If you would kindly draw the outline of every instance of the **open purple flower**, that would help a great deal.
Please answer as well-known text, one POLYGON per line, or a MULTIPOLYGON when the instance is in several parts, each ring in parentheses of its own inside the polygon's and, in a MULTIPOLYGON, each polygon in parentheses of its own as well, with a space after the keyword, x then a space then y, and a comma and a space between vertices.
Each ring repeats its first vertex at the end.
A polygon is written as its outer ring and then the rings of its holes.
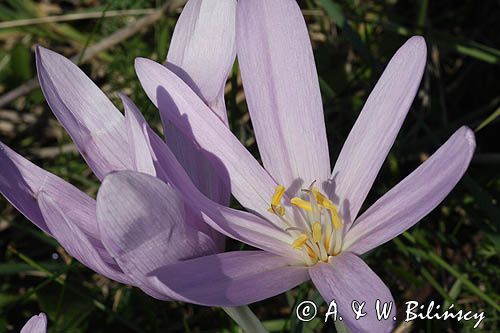
MULTIPOLYGON (((474 134, 467 127, 459 128, 430 158, 359 216, 359 211, 395 139, 417 91, 425 67, 426 47, 422 37, 411 37, 394 55, 366 102, 331 172, 319 85, 307 29, 297 3, 293 0, 239 0, 237 7, 236 35, 238 56, 247 101, 264 168, 252 156, 216 115, 210 113, 206 105, 180 78, 163 66, 147 59, 137 59, 136 65, 137 74, 148 96, 160 110, 162 117, 195 142, 230 179, 232 194, 250 213, 238 212, 206 200, 187 180, 182 183, 182 169, 172 163, 166 173, 177 175, 169 178, 184 199, 191 202, 209 225, 226 235, 263 250, 224 253, 193 259, 162 267, 148 275, 157 291, 196 303, 212 305, 234 305, 251 303, 277 294, 311 278, 326 301, 336 300, 345 323, 354 331, 384 332, 392 326, 395 306, 388 321, 376 320, 373 311, 359 321, 348 315, 353 299, 375 305, 377 298, 385 303, 393 300, 390 290, 359 256, 392 239, 415 224, 439 204, 455 186, 467 168, 475 148, 474 134)), ((154 195, 163 183, 156 178, 133 172, 118 172, 107 177, 98 195, 98 215, 101 207, 108 220, 118 229, 125 216, 113 217, 113 212, 124 208, 112 194, 120 192, 131 198, 154 195)), ((153 207, 140 201, 127 215, 146 214, 153 207)), ((120 234, 113 238, 131 241, 137 234, 120 234)), ((158 148, 166 159, 168 151, 164 148, 158 148)), ((122 250, 128 243, 121 241, 122 250)))
POLYGON ((30 318, 30 319, 23 327, 20 332, 21 333, 46 333, 47 329, 47 319, 45 314, 43 313, 38 314, 40 315, 36 315, 30 318))
MULTIPOLYGON (((120 95, 125 108, 125 116, 117 109, 100 89, 75 65, 61 55, 38 46, 35 53, 39 80, 46 99, 54 114, 70 135, 78 149, 96 176, 101 180, 108 174, 120 170, 133 170, 163 178, 161 161, 157 161, 146 140, 144 130, 153 139, 152 146, 164 143, 149 127, 135 105, 126 96, 120 95)), ((17 209, 42 230, 56 239, 72 256, 93 270, 116 281, 137 286, 153 296, 162 299, 170 298, 151 289, 137 271, 128 272, 126 262, 118 262, 104 245, 102 231, 103 227, 99 225, 95 200, 69 183, 31 163, 0 142, 0 191, 17 209)), ((223 101, 224 85, 235 58, 235 16, 236 2, 232 0, 209 2, 190 0, 185 7, 176 26, 170 47, 166 65, 179 73, 206 103, 208 112, 219 115, 226 113, 223 101)), ((146 199, 153 203, 158 200, 171 202, 168 210, 163 210, 160 214, 168 214, 169 219, 160 230, 154 229, 154 220, 149 230, 154 232, 156 243, 145 243, 143 256, 149 259, 151 250, 162 255, 162 264, 172 263, 182 259, 217 253, 224 249, 224 237, 212 229, 198 216, 190 212, 189 204, 179 200, 177 192, 172 186, 167 185, 157 197, 146 199), (177 241, 169 242, 172 237, 177 241)), ((194 183, 200 191, 216 202, 227 205, 229 201, 229 191, 224 177, 206 161, 197 146, 170 132, 171 125, 165 124, 165 132, 173 138, 169 143, 188 176, 189 181, 194 183)))

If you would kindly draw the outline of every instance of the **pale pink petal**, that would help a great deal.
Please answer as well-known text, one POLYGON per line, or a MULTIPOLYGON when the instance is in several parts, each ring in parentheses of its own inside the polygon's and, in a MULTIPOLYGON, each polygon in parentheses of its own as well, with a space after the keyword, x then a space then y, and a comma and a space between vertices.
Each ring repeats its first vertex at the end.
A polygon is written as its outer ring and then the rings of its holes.
POLYGON ((149 276, 152 284, 160 292, 171 295, 176 298, 187 302, 212 306, 237 306, 256 302, 284 292, 309 279, 307 267, 298 265, 282 257, 259 251, 238 251, 197 258, 163 267, 149 276))
MULTIPOLYGON (((269 252, 285 256, 294 257, 298 257, 298 252, 291 247, 293 240, 290 236, 282 230, 283 222, 279 220, 268 221, 253 214, 229 208, 225 206, 217 204, 209 200, 191 183, 188 176, 183 168, 179 164, 165 143, 150 130, 150 138, 151 150, 156 168, 159 172, 160 178, 175 185, 186 200, 190 202, 193 207, 197 207, 200 211, 201 222, 212 232, 212 238, 219 239, 213 233, 218 231, 225 235, 269 252), (209 224, 212 228, 208 227, 209 224)), ((198 229, 202 230, 200 225, 198 229)))
POLYGON ((227 125, 227 116, 224 104, 224 85, 235 60, 235 42, 236 0, 223 0, 213 1, 189 0, 182 11, 173 33, 167 57, 167 67, 173 71, 191 87, 227 125))
POLYGON ((428 159, 413 172, 383 196, 355 221, 345 238, 343 248, 360 255, 390 240, 411 227, 436 207, 448 194, 461 178, 470 163, 475 147, 474 133, 468 127, 462 127, 442 146, 428 159))
POLYGON ((216 168, 207 157, 203 150, 197 144, 192 141, 192 135, 186 136, 183 132, 179 130, 168 121, 164 121, 164 126, 166 137, 166 141, 170 149, 174 154, 176 159, 182 166, 189 176, 191 180, 201 192, 211 199, 226 206, 229 205, 230 197, 230 183, 229 178, 226 172, 220 168, 216 168))
POLYGON ((220 173, 226 172, 231 182, 231 189, 233 194, 242 205, 265 216, 270 214, 266 212, 276 184, 269 175, 230 131, 208 108, 185 83, 165 67, 150 60, 144 59, 136 59, 136 71, 145 91, 153 103, 158 106, 162 115, 187 136, 191 136, 201 147, 209 160, 220 173))
POLYGON ((38 314, 40 315, 36 315, 30 318, 30 319, 23 327, 20 332, 21 333, 46 333, 47 329, 47 318, 45 314, 43 313, 38 314))
POLYGON ((349 328, 351 332, 391 332, 396 319, 396 305, 390 291, 380 278, 357 256, 349 252, 342 252, 340 255, 333 257, 329 263, 319 263, 313 266, 309 270, 310 276, 314 284, 328 305, 334 300, 337 305, 338 314, 342 317, 342 322, 349 328), (361 303, 365 302, 363 310, 367 315, 356 320, 352 307, 353 300, 361 303), (387 319, 378 320, 376 306, 379 300, 379 309, 382 310, 385 302, 388 316, 387 319), (392 305, 389 312, 389 304, 392 305))
POLYGON ((147 123, 139 110, 133 102, 126 96, 122 94, 119 94, 125 109, 125 120, 128 133, 128 143, 130 147, 130 152, 133 164, 133 170, 156 176, 156 173, 152 158, 150 153, 148 143, 144 133, 145 129, 148 127, 147 123))
MULTIPOLYGON (((114 280, 124 283, 131 283, 129 278, 127 278, 106 251, 100 241, 86 234, 76 225, 75 220, 72 216, 71 208, 64 209, 51 195, 44 191, 38 193, 37 202, 50 231, 69 254, 91 269, 114 280)), ((78 212, 80 215, 87 214, 87 218, 95 220, 95 205, 86 212, 78 212)))
POLYGON ((389 151, 392 146, 415 96, 425 67, 426 55, 426 46, 423 37, 412 37, 398 50, 389 63, 365 104, 343 147, 336 163, 329 182, 326 186, 326 190, 329 195, 339 207, 344 222, 348 227, 356 217, 389 151))
MULTIPOLYGON (((227 116, 224 99, 224 86, 235 59, 235 32, 236 0, 207 1, 189 0, 183 10, 175 27, 167 57, 166 66, 175 73, 199 95, 227 126, 227 116)), ((191 136, 186 136, 174 126, 169 120, 162 117, 164 130, 167 143, 196 186, 211 199, 228 206, 230 197, 229 180, 222 178, 196 144, 192 143, 191 136)))
MULTIPOLYGON (((153 162, 157 173, 157 177, 166 182, 172 184, 190 201, 195 204, 198 200, 202 201, 208 199, 193 183, 186 171, 176 158, 174 154, 166 144, 151 128, 147 128, 145 132, 153 162)), ((208 235, 211 235, 220 250, 223 251, 224 247, 224 237, 212 228, 207 225, 199 215, 198 218, 194 217, 192 222, 198 230, 202 231, 208 235)))
POLYGON ((75 224, 87 234, 97 239, 99 235, 95 218, 88 218, 87 212, 95 207, 95 203, 93 199, 69 183, 50 173, 40 168, 18 154, 2 143, 0 141, 0 193, 27 218, 46 233, 52 235, 44 218, 41 213, 37 202, 37 198, 40 191, 44 191, 57 201, 64 211, 68 212, 75 224))
MULTIPOLYGON (((190 182, 189 178, 166 145, 159 137, 151 133, 150 138, 151 149, 155 165, 160 178, 176 187, 178 191, 189 205, 190 222, 193 227, 212 237, 217 243, 219 250, 222 246, 220 238, 215 234, 216 230, 225 235, 270 252, 294 258, 299 258, 299 252, 294 250, 291 245, 294 240, 279 227, 253 214, 229 208, 218 204, 209 200, 190 182)), ((142 184, 137 188, 144 188, 162 186, 162 180, 151 177, 141 177, 142 184)))
POLYGON ((320 182, 327 181, 331 170, 319 84, 310 41, 306 25, 298 4, 293 0, 242 0, 238 2, 237 17, 237 44, 238 60, 241 71, 245 93, 260 153, 265 167, 275 179, 279 183, 297 190, 308 185, 315 180, 320 182))
POLYGON ((205 222, 218 231, 225 235, 250 245, 274 254, 298 260, 302 257, 301 252, 294 249, 292 245, 294 239, 287 233, 283 231, 283 222, 279 225, 275 225, 253 214, 215 204, 207 203, 201 207, 205 222))
POLYGON ((131 169, 132 163, 127 144, 127 133, 123 115, 115 107, 101 90, 72 62, 59 54, 41 47, 36 48, 36 61, 39 80, 42 90, 49 105, 56 117, 70 135, 82 155, 99 179, 103 178, 108 172, 116 170, 131 169))
POLYGON ((105 247, 125 273, 140 280, 150 272, 160 267, 177 261, 215 253, 215 246, 210 237, 192 227, 191 222, 186 213, 187 208, 174 187, 152 176, 132 171, 123 171, 109 174, 104 180, 97 196, 97 218, 102 241, 105 247))

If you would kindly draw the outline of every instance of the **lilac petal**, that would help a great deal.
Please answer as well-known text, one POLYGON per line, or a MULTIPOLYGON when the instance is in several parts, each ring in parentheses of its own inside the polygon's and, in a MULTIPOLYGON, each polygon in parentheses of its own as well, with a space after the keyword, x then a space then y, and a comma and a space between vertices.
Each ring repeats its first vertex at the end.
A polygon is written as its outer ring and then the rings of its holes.
POLYGON ((69 133, 82 155, 99 179, 101 179, 108 173, 115 170, 132 169, 132 163, 127 144, 127 133, 123 116, 115 107, 101 90, 73 63, 64 57, 50 50, 38 46, 36 50, 36 60, 38 75, 42 90, 49 105, 56 117, 69 133))
MULTIPOLYGON (((227 116, 224 100, 224 86, 235 59, 235 22, 236 0, 209 1, 189 0, 184 8, 175 27, 168 53, 166 66, 184 80, 205 102, 227 126, 227 116)), ((228 179, 222 179, 198 146, 192 142, 191 136, 186 136, 162 116, 166 140, 169 146, 196 186, 206 195, 213 200, 225 205, 229 205, 230 193, 228 179)))
POLYGON ((191 180, 201 192, 211 199, 224 205, 229 205, 230 197, 230 189, 229 180, 226 174, 218 172, 199 146, 193 142, 191 136, 187 136, 181 131, 175 128, 169 121, 165 121, 164 126, 167 143, 170 149, 174 154, 176 158, 188 174, 191 180))
POLYGON ((194 259, 163 267, 154 272, 150 276, 150 280, 157 290, 168 294, 175 295, 175 298, 187 302, 212 306, 236 306, 253 303, 282 293, 309 279, 307 267, 298 265, 282 257, 259 251, 238 251, 236 252, 228 252, 194 259))
POLYGON ((346 235, 343 248, 360 255, 390 240, 411 227, 431 211, 443 200, 459 181, 469 165, 475 149, 475 141, 473 132, 468 127, 462 127, 451 136, 446 143, 439 148, 435 153, 413 172, 383 196, 358 218, 346 235))
POLYGON ((423 37, 412 37, 398 50, 389 63, 365 104, 341 151, 326 190, 329 195, 339 207, 343 222, 348 226, 354 221, 395 139, 417 92, 425 66, 426 54, 426 46, 423 37))
POLYGON ((151 101, 160 109, 161 114, 188 137, 192 137, 200 146, 221 175, 226 173, 231 181, 232 193, 243 206, 256 211, 265 216, 270 215, 267 211, 276 184, 266 171, 262 168, 254 158, 222 122, 208 108, 185 83, 165 67, 150 60, 138 58, 136 62, 136 71, 143 87, 151 101))
POLYGON ((224 104, 224 85, 234 62, 236 52, 235 47, 235 40, 236 0, 205 1, 199 0, 189 0, 182 11, 173 33, 167 57, 167 66, 191 87, 227 125, 227 116, 224 104))
POLYGON ((274 254, 299 260, 302 257, 299 251, 294 250, 292 246, 293 240, 290 235, 286 233, 280 228, 275 226, 255 215, 245 212, 219 205, 207 204, 201 208, 206 223, 216 230, 232 238, 274 254))
POLYGON ((23 327, 20 332, 21 333, 46 333, 47 329, 47 318, 45 314, 43 313, 38 314, 40 315, 36 315, 30 318, 30 319, 23 327))
POLYGON ((216 252, 214 243, 207 235, 192 228, 190 220, 186 218, 184 203, 174 187, 152 176, 132 171, 123 171, 110 174, 105 178, 97 195, 97 218, 104 246, 117 262, 124 272, 132 276, 140 277, 162 266, 181 260, 214 253, 216 252))
POLYGON ((338 256, 333 257, 329 263, 319 263, 313 266, 309 270, 310 276, 314 284, 324 299, 329 305, 332 300, 336 301, 338 312, 344 322, 351 332, 390 332, 395 322, 396 306, 390 291, 380 278, 357 256, 349 252, 343 252, 338 256), (376 308, 377 300, 380 300, 380 310, 382 310, 385 302, 388 306, 391 301, 392 307, 387 320, 378 320, 376 308), (356 320, 351 305, 353 301, 366 302, 363 309, 367 315, 356 320))
POLYGON ((298 190, 302 186, 306 187, 314 180, 322 182, 328 179, 331 171, 320 89, 310 41, 306 25, 299 7, 295 1, 287 0, 243 0, 238 2, 237 15, 237 44, 238 60, 241 70, 245 93, 260 153, 265 167, 276 180, 287 187, 292 186, 298 190))
POLYGON ((125 120, 128 133, 128 142, 131 147, 131 154, 134 167, 133 170, 156 176, 156 173, 152 158, 150 153, 148 143, 144 133, 145 129, 148 127, 147 123, 141 113, 133 102, 126 96, 122 94, 119 94, 125 109, 125 120))
MULTIPOLYGON (((229 208, 218 204, 207 199, 190 181, 188 176, 183 168, 179 164, 165 143, 153 133, 150 134, 151 152, 160 178, 172 183, 176 187, 186 200, 199 209, 202 219, 214 229, 225 235, 269 252, 294 258, 298 257, 298 253, 291 246, 293 239, 280 228, 261 218, 253 214, 229 208)), ((158 182, 161 180, 155 180, 151 179, 150 182, 158 182)), ((282 220, 277 222, 282 226, 282 220)), ((217 239, 216 237, 212 234, 212 238, 217 239)), ((196 227, 201 230, 200 226, 196 227)))
MULTIPOLYGON (((37 201, 40 207, 41 212, 51 232, 58 241, 69 254, 91 269, 114 280, 124 283, 130 283, 130 281, 123 273, 106 251, 100 241, 86 234, 76 225, 75 220, 72 216, 72 211, 63 208, 51 195, 42 190, 38 195, 37 201)), ((85 215, 90 220, 95 220, 95 205, 84 212, 78 212, 82 219, 85 215)))
MULTIPOLYGON (((187 198, 193 202, 206 200, 206 198, 193 183, 183 167, 176 158, 173 153, 167 145, 151 128, 147 128, 145 132, 153 162, 157 173, 157 177, 167 183, 171 183, 187 198)), ((197 218, 193 217, 192 221, 193 227, 212 237, 221 251, 224 249, 224 238, 218 232, 211 228, 204 222, 202 218, 197 218)))
POLYGON ((43 191, 48 194, 58 202, 62 210, 67 212, 71 215, 77 226, 87 234, 95 238, 99 237, 98 231, 95 218, 91 219, 84 213, 90 210, 95 206, 94 200, 77 188, 56 176, 40 168, 18 154, 2 143, 0 141, 0 193, 27 218, 42 230, 52 236, 52 234, 44 218, 41 213, 37 200, 39 192, 43 191))

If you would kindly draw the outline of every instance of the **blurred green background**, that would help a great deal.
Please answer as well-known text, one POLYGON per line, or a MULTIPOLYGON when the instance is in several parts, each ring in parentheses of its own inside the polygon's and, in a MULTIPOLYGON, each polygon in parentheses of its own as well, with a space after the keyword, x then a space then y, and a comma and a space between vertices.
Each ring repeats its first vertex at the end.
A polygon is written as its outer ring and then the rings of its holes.
MULTIPOLYGON (((500 7, 499 1, 430 1, 400 1, 310 0, 300 2, 311 35, 322 91, 331 154, 334 161, 369 93, 393 53, 410 35, 424 35, 428 45, 428 62, 419 92, 394 146, 369 195, 365 208, 413 170, 463 124, 476 130, 477 150, 468 172, 446 200, 414 228, 368 255, 366 261, 389 286, 399 307, 397 332, 470 332, 475 322, 426 320, 404 324, 403 303, 409 300, 433 301, 445 307, 452 303, 459 309, 485 312, 486 318, 478 331, 500 332, 499 307, 500 199, 500 127, 497 119, 500 114, 500 7)), ((175 302, 156 301, 134 288, 118 284, 94 273, 69 257, 56 241, 45 236, 1 197, 0 205, 0 332, 17 332, 29 317, 42 311, 48 314, 50 332, 239 332, 238 328, 222 310, 175 302)), ((34 45, 39 44, 79 60, 83 69, 121 109, 116 92, 124 92, 133 99, 153 126, 160 129, 159 115, 142 91, 133 69, 134 58, 140 56, 163 61, 180 9, 178 0, 159 20, 87 59, 85 55, 97 43, 110 40, 114 33, 133 25, 165 4, 165 0, 112 1, 86 0, 68 0, 64 1, 2 0, 0 4, 0 100, 19 86, 26 88, 35 76, 34 45), (49 23, 36 24, 39 17, 53 16, 49 23)), ((35 88, 0 106, 0 140, 31 160, 94 196, 99 184, 49 110, 39 89, 35 88)), ((319 318, 303 325, 294 316, 294 306, 302 300, 311 299, 320 304, 320 298, 312 285, 307 283, 287 293, 250 306, 272 332, 336 332, 332 323, 324 325, 319 318)), ((236 65, 226 87, 226 98, 232 130, 254 154, 257 150, 236 65)), ((228 249, 240 249, 240 244, 229 240, 228 249)), ((325 303, 319 312, 327 312, 325 303)))

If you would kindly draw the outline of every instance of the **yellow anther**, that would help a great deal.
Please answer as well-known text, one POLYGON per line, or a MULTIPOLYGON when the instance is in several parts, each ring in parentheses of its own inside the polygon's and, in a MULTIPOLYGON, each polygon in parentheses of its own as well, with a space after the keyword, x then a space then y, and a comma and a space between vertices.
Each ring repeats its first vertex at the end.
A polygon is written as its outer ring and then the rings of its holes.
POLYGON ((310 238, 305 234, 300 234, 294 241, 292 244, 292 247, 296 249, 298 249, 302 247, 307 241, 310 238))
POLYGON ((268 212, 281 216, 284 216, 285 214, 285 207, 279 205, 277 206, 273 206, 269 208, 268 207, 268 212))
POLYGON ((316 258, 318 258, 316 253, 311 249, 309 245, 306 244, 305 246, 307 253, 311 259, 316 260, 318 259, 316 258))
POLYGON ((284 194, 286 189, 284 186, 281 185, 277 185, 279 186, 276 186, 275 191, 272 197, 271 202, 271 207, 274 206, 278 206, 284 194))
POLYGON ((321 241, 322 235, 322 230, 321 223, 319 222, 314 222, 312 226, 312 236, 313 240, 315 243, 319 243, 321 241))
POLYGON ((285 214, 285 208, 281 205, 280 204, 282 198, 286 190, 284 186, 280 185, 276 186, 275 191, 272 197, 271 202, 271 206, 268 210, 270 213, 275 214, 280 216, 284 216, 285 214))
POLYGON ((308 211, 312 211, 312 207, 310 203, 309 202, 298 197, 293 197, 290 202, 294 205, 298 207, 308 211))
POLYGON ((328 252, 330 245, 330 236, 327 235, 326 239, 325 240, 325 248, 328 252))
POLYGON ((312 191, 314 195, 319 206, 321 206, 327 209, 331 209, 336 207, 335 206, 331 200, 330 200, 324 195, 315 187, 313 187, 312 191))
POLYGON ((342 222, 337 210, 336 209, 335 207, 329 209, 331 217, 332 223, 333 224, 335 229, 340 229, 342 226, 342 222))

